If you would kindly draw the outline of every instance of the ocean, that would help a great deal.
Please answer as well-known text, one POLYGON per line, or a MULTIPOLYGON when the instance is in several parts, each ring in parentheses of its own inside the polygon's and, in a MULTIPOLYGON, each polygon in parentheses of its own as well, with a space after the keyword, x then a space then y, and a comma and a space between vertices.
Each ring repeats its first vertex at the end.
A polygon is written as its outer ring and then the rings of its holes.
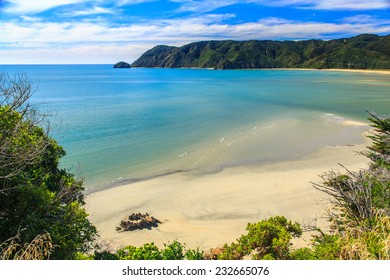
POLYGON ((360 134, 369 128, 365 126, 344 125, 345 121, 349 119, 366 123, 368 115, 365 110, 386 114, 390 114, 390 75, 371 73, 352 73, 348 72, 285 70, 228 70, 186 69, 149 69, 143 68, 115 69, 110 65, 2 65, 0 69, 10 74, 23 73, 32 81, 35 89, 31 102, 39 105, 41 111, 50 113, 51 134, 68 153, 61 161, 61 166, 85 179, 86 193, 114 186, 178 172, 190 172, 201 175, 236 166, 257 165, 303 158, 316 150, 326 147, 331 148, 361 143, 365 140, 360 134))

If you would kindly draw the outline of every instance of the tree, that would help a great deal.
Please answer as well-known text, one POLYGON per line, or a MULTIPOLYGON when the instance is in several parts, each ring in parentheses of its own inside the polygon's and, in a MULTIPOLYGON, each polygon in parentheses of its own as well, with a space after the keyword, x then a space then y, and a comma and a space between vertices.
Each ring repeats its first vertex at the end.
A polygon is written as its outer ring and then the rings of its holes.
MULTIPOLYGON (((25 75, 20 74, 12 77, 4 73, 0 73, 0 112, 2 117, 0 127, 0 179, 5 179, 13 177, 19 174, 25 167, 34 163, 40 156, 48 145, 49 139, 38 134, 43 134, 38 126, 44 115, 40 115, 36 109, 28 101, 33 93, 32 83, 27 79, 25 75)), ((5 186, 0 186, 0 191, 4 190, 5 186)))
POLYGON ((368 137, 372 140, 372 145, 368 147, 369 151, 366 155, 372 160, 371 169, 376 169, 377 167, 381 167, 388 170, 390 169, 390 118, 383 117, 381 118, 376 115, 372 113, 369 113, 370 115, 369 119, 373 128, 375 133, 374 133, 368 137))
MULTIPOLYGON (((6 245, 8 241, 17 236, 17 242, 13 241, 14 253, 8 254, 9 258, 16 257, 19 249, 24 248, 26 244, 34 244, 33 240, 39 236, 48 236, 50 245, 48 257, 55 259, 70 259, 78 252, 82 252, 90 249, 96 236, 96 229, 87 218, 87 214, 82 207, 84 203, 82 180, 78 180, 66 170, 59 168, 59 161, 66 153, 48 133, 48 129, 39 126, 46 117, 40 114, 28 101, 33 93, 32 83, 23 75, 16 75, 13 79, 3 73, 0 77, 0 244, 6 245)), ((4 245, 0 250, 4 251, 4 245)))

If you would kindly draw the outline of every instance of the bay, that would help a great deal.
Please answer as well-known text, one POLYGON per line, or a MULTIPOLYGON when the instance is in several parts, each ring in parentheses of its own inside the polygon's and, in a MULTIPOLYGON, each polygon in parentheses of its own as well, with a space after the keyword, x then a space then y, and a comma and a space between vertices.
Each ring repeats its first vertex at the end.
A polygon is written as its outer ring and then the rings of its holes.
POLYGON ((37 89, 31 101, 39 105, 41 110, 50 113, 51 134, 65 149, 67 154, 61 161, 62 166, 85 178, 85 185, 88 192, 124 183, 177 172, 191 172, 198 174, 217 172, 224 168, 245 165, 254 165, 302 158, 323 147, 336 148, 340 146, 360 143, 364 140, 361 133, 369 127, 356 125, 344 125, 347 118, 365 123, 368 116, 366 110, 388 115, 390 106, 390 75, 371 73, 358 73, 325 71, 271 70, 230 70, 222 71, 202 69, 113 69, 111 65, 3 65, 0 69, 10 74, 25 73, 37 89))

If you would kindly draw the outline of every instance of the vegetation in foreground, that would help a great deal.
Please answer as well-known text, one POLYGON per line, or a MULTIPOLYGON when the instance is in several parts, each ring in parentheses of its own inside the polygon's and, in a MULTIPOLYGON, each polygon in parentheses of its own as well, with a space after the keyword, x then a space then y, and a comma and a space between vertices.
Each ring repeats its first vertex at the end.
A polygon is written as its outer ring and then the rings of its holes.
POLYGON ((66 170, 59 168, 59 160, 66 153, 48 134, 48 129, 41 128, 42 118, 28 101, 32 93, 31 83, 22 75, 12 78, 4 74, 0 74, 0 259, 80 259, 113 260, 178 260, 225 259, 234 260, 247 259, 288 260, 293 259, 302 260, 370 259, 377 260, 390 259, 390 118, 380 117, 374 114, 369 117, 374 131, 371 137, 372 143, 364 153, 370 160, 369 168, 355 172, 345 169, 345 173, 330 171, 322 176, 322 183, 313 185, 320 191, 327 193, 332 201, 332 207, 328 214, 332 227, 325 234, 321 229, 317 229, 318 234, 314 236, 310 246, 297 249, 292 248, 291 239, 301 236, 302 230, 300 225, 280 216, 270 218, 247 226, 247 232, 232 243, 207 253, 197 249, 188 249, 181 243, 177 241, 167 244, 161 249, 152 243, 145 244, 139 247, 127 246, 114 252, 102 250, 96 244, 97 230, 89 221, 86 213, 82 207, 84 203, 82 183, 66 170))
POLYGON ((67 171, 59 167, 59 160, 66 153, 55 140, 48 135, 48 130, 40 126, 43 122, 45 116, 40 115, 28 101, 33 92, 32 85, 23 74, 10 77, 3 73, 0 77, 0 245, 0 259, 72 259, 77 253, 91 251, 97 233, 95 228, 87 218, 87 214, 82 207, 84 200, 82 182, 67 171))

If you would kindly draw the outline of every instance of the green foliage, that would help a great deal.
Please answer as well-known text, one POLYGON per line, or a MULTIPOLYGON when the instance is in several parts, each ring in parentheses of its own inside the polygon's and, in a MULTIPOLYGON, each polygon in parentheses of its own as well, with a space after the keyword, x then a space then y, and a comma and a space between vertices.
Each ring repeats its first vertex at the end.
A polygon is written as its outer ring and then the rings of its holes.
POLYGON ((108 251, 104 251, 100 252, 97 252, 94 254, 92 259, 97 260, 118 260, 118 259, 117 255, 112 253, 108 251))
POLYGON ((368 137, 372 139, 372 145, 368 147, 370 151, 367 155, 373 162, 373 168, 378 167, 382 167, 388 170, 390 169, 390 118, 384 118, 386 117, 381 118, 371 113, 369 113, 371 117, 368 119, 372 122, 371 126, 374 128, 375 133, 374 133, 368 137))
POLYGON ((162 253, 157 246, 153 243, 147 243, 142 246, 138 247, 139 248, 132 246, 127 246, 119 250, 114 254, 118 259, 123 260, 162 260, 163 258, 162 253))
POLYGON ((290 258, 296 260, 333 260, 340 259, 341 252, 342 248, 340 235, 336 234, 325 234, 321 233, 321 234, 313 237, 312 243, 310 247, 304 247, 294 250, 290 254, 290 258))
POLYGON ((198 248, 194 249, 188 249, 185 253, 185 258, 183 259, 190 260, 204 260, 204 251, 203 251, 198 248))
POLYGON ((79 252, 75 254, 74 255, 73 260, 92 260, 94 259, 94 255, 90 255, 83 253, 79 253, 79 252))
POLYGON ((172 243, 164 244, 164 248, 160 249, 153 243, 148 243, 138 247, 131 246, 127 246, 118 250, 114 254, 107 251, 99 252, 95 252, 95 254, 91 256, 83 256, 83 258, 95 259, 104 260, 112 260, 116 259, 121 260, 185 260, 183 259, 192 260, 204 260, 203 251, 196 249, 190 249, 186 251, 185 245, 184 245, 177 241, 173 241, 172 243))
POLYGON ((161 253, 163 261, 164 260, 183 260, 185 256, 184 253, 184 245, 175 240, 175 241, 169 244, 164 244, 164 248, 161 253))
POLYGON ((295 260, 315 260, 317 259, 312 249, 307 247, 303 247, 296 250, 293 250, 290 254, 290 259, 295 260))
POLYGON ((247 41, 206 41, 191 43, 181 47, 157 46, 146 52, 131 65, 135 67, 165 67, 169 68, 188 67, 223 69, 249 69, 272 68, 312 68, 316 69, 337 68, 362 69, 390 69, 390 53, 388 45, 390 45, 390 36, 380 36, 365 34, 350 38, 327 41, 318 40, 296 41, 257 41, 253 40, 247 41))
POLYGON ((126 247, 119 249, 116 253, 117 256, 119 260, 131 260, 134 253, 137 248, 133 246, 126 246, 126 247))
POLYGON ((291 240, 292 238, 301 236, 302 232, 299 224, 288 221, 285 217, 278 216, 272 217, 267 220, 263 220, 255 224, 248 224, 247 229, 248 233, 237 239, 237 243, 233 243, 229 246, 225 244, 223 253, 218 257, 221 259, 241 259, 245 256, 251 255, 252 259, 288 259, 290 254, 291 245, 291 240))
POLYGON ((132 260, 162 260, 162 255, 158 247, 153 243, 147 243, 142 246, 135 249, 131 257, 132 260))
POLYGON ((37 121, 35 111, 31 111, 29 105, 20 103, 20 99, 28 102, 29 92, 19 92, 18 89, 30 89, 27 85, 22 84, 15 88, 15 84, 1 76, 0 81, 0 142, 0 244, 17 235, 21 247, 32 242, 36 237, 45 234, 50 235, 50 259, 69 259, 74 257, 77 252, 84 252, 92 248, 92 243, 96 235, 96 228, 88 221, 86 211, 81 207, 84 203, 82 182, 77 179, 65 170, 59 168, 59 159, 66 154, 60 145, 46 133, 37 121))
POLYGON ((339 259, 340 257, 340 235, 336 234, 321 234, 323 235, 314 237, 313 242, 313 248, 315 259, 324 260, 332 260, 339 259))
POLYGON ((56 258, 63 259, 73 258, 74 253, 79 252, 86 252, 88 249, 93 248, 92 243, 96 230, 87 218, 88 214, 84 210, 79 202, 74 201, 68 204, 64 204, 56 205, 52 214, 55 218, 48 221, 51 225, 50 231, 53 240, 57 246, 54 252, 56 258))
POLYGON ((218 259, 221 260, 242 260, 245 255, 246 254, 244 250, 240 245, 237 241, 237 243, 234 242, 230 245, 224 244, 222 253, 217 256, 218 259))

